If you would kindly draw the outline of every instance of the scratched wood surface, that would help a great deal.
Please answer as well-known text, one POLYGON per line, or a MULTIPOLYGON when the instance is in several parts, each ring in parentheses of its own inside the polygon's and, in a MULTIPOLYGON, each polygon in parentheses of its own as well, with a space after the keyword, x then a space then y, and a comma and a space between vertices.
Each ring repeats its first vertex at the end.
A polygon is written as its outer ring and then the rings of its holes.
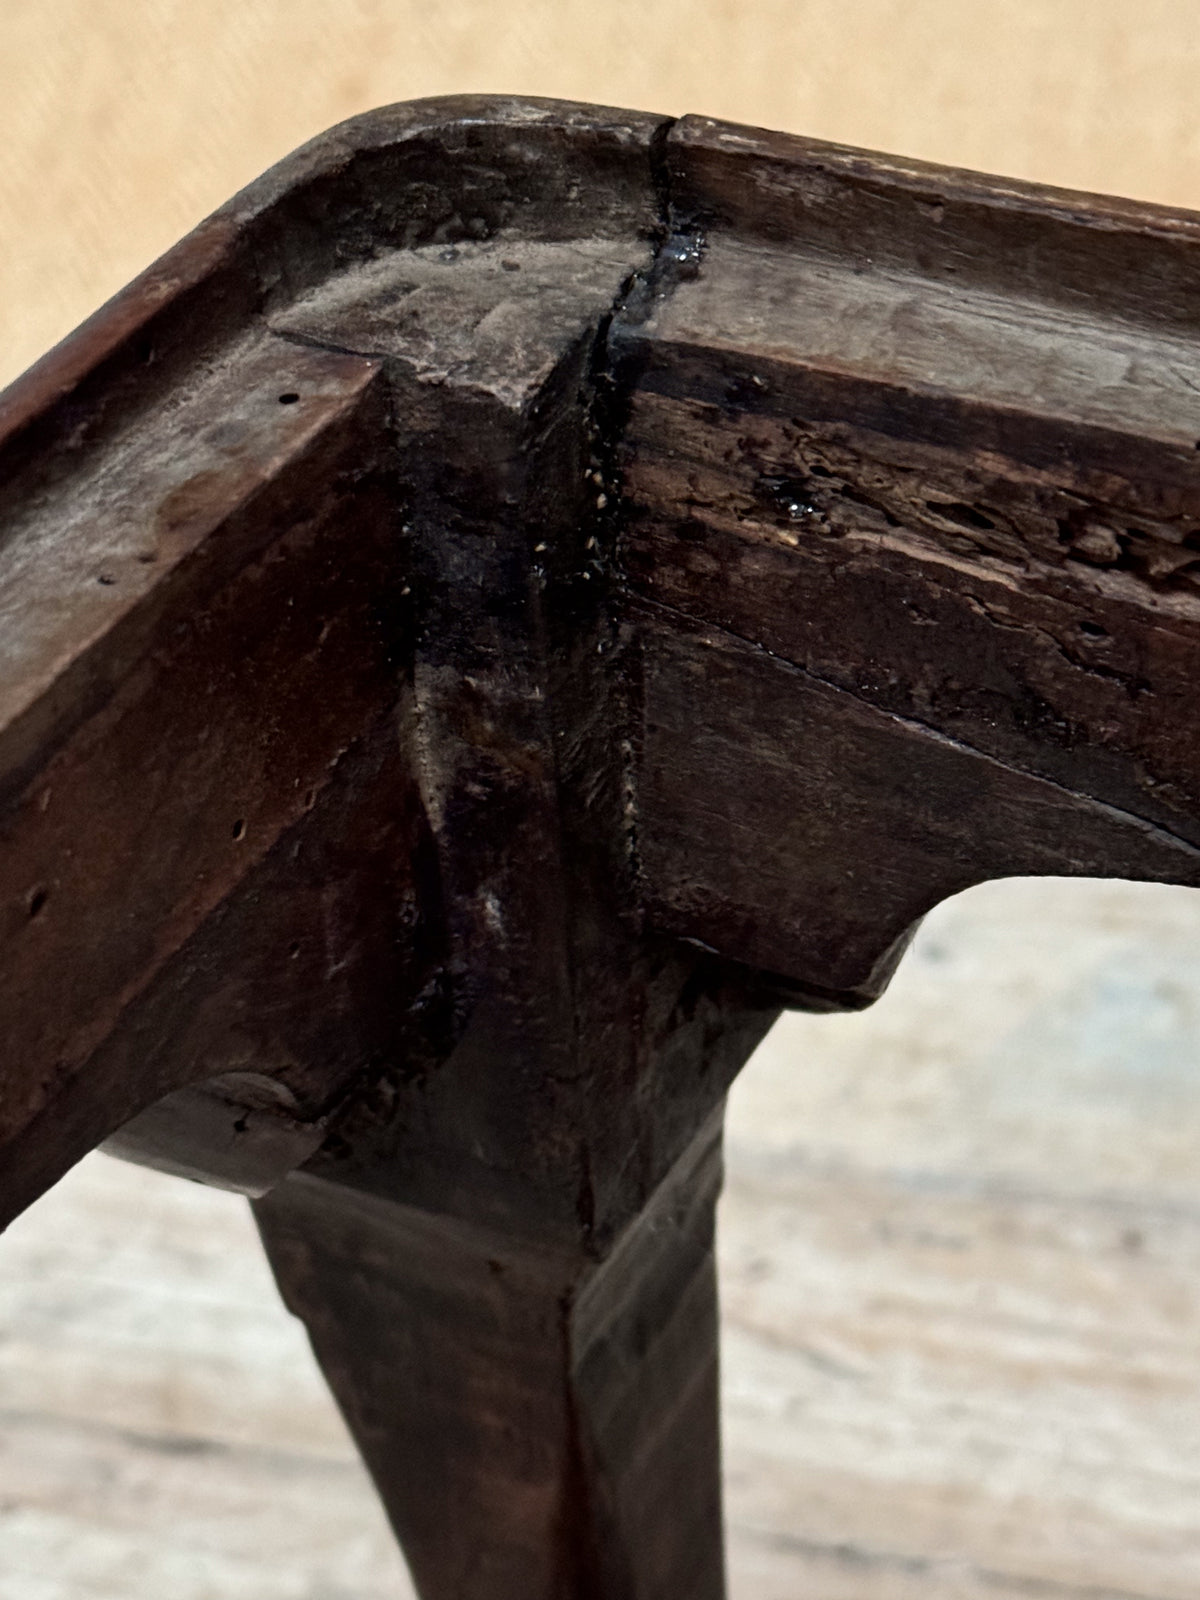
MULTIPOLYGON (((1200 895, 1156 886, 1022 881, 983 886, 933 913, 884 1001, 859 1017, 787 1017, 734 1088, 721 1228, 727 1497, 734 1600, 1191 1600, 1200 1587, 1200 1084, 1197 1046, 1200 895)), ((367 1482, 294 1322, 281 1309, 242 1201, 94 1156, 0 1240, 0 1600, 405 1600, 412 1594, 367 1482)))

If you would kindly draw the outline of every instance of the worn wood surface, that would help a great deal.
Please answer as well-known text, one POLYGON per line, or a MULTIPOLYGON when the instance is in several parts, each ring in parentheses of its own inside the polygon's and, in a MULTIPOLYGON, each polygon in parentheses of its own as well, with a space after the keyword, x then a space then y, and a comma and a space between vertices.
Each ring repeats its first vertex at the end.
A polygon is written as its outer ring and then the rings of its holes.
POLYGON ((971 883, 1028 871, 1200 883, 1200 789, 1190 685, 1200 626, 1200 408, 1188 335, 1200 222, 1186 215, 1001 183, 707 122, 501 98, 396 107, 325 134, 239 196, 0 400, 0 605, 9 617, 2 712, 0 1006, 9 1025, 0 1100, 0 1218, 11 1218, 106 1136, 128 1156, 251 1192, 283 1295, 304 1320, 428 1600, 642 1600, 721 1593, 711 1224, 724 1094, 780 1005, 855 1009, 879 995, 923 912, 971 883))
POLYGON ((647 657, 642 842, 646 887, 659 916, 728 953, 844 995, 876 993, 907 927, 940 896, 1002 872, 1090 872, 1196 881, 1194 743, 1187 706, 1200 605, 1194 586, 1200 412, 1183 331, 1200 236, 1194 219, 1118 203, 1093 212, 1063 194, 1032 197, 1010 186, 684 119, 668 146, 678 239, 664 269, 672 289, 618 327, 617 348, 636 376, 624 451, 622 563, 634 591, 662 609, 634 613, 647 657), (697 722, 692 684, 720 684, 697 722), (702 780, 705 809, 690 800, 702 780))

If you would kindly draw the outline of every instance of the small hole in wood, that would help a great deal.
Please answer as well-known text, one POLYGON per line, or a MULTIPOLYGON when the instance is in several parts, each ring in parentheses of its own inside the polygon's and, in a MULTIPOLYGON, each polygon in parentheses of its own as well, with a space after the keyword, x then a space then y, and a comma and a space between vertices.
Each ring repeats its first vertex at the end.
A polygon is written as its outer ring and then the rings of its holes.
POLYGON ((281 405, 290 405, 298 403, 300 399, 300 395, 296 392, 289 391, 279 395, 278 400, 281 405))
POLYGON ((821 507, 809 494, 806 480, 802 478, 785 478, 769 476, 761 480, 762 487, 777 509, 783 512, 791 522, 802 522, 821 516, 821 507))
POLYGON ((108 574, 99 574, 96 581, 103 586, 112 586, 116 583, 116 579, 112 576, 108 574))
POLYGON ((1100 639, 1107 639, 1109 636, 1106 630, 1101 625, 1085 619, 1078 623, 1079 631, 1089 638, 1100 639))
POLYGON ((32 891, 28 899, 27 907, 29 920, 33 920, 38 917, 44 908, 49 898, 48 892, 45 888, 39 887, 32 891))
POLYGON ((233 824, 232 835, 235 841, 239 841, 244 838, 246 830, 246 825, 244 819, 239 819, 233 824))

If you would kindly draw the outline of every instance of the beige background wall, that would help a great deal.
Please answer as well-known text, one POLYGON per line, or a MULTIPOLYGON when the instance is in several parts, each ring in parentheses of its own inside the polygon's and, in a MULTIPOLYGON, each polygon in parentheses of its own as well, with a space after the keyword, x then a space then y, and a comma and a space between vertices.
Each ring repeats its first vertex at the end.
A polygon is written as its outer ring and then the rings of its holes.
POLYGON ((563 96, 670 112, 695 111, 983 169, 1182 204, 1200 205, 1200 9, 1194 0, 708 0, 0 0, 0 382, 7 381, 208 211, 296 144, 347 115, 389 101, 446 92, 495 91, 563 96))

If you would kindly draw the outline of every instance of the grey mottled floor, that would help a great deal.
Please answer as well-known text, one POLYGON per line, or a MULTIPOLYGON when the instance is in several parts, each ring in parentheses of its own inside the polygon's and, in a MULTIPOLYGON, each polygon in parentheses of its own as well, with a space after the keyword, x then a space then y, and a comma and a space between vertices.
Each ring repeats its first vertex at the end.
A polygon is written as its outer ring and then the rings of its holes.
MULTIPOLYGON (((1200 1578, 1200 895, 1141 886, 1013 882, 980 888, 932 915, 884 1002, 857 1018, 787 1018, 744 1074, 732 1102, 722 1235, 728 1500, 733 1597, 748 1600, 1195 1600, 1200 1578)), ((93 1157, 0 1240, 0 1600, 400 1600, 412 1592, 298 1328, 279 1307, 241 1201, 93 1157)))

